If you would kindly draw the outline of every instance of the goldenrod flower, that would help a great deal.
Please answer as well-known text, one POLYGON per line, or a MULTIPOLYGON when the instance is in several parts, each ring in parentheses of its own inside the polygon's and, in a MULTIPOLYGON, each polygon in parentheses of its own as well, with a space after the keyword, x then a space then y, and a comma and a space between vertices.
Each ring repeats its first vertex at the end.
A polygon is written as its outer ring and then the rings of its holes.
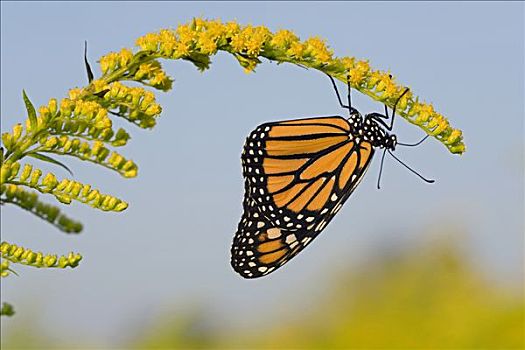
POLYGON ((177 38, 178 36, 178 41, 182 43, 189 44, 194 41, 194 36, 196 35, 195 31, 191 29, 188 25, 180 25, 176 30, 177 38))
POLYGON ((237 34, 236 34, 231 38, 230 45, 233 51, 242 52, 245 46, 245 40, 244 35, 243 35, 240 33, 237 34))
POLYGON ((291 31, 287 30, 280 30, 274 34, 270 41, 269 41, 271 46, 278 48, 282 50, 286 50, 289 46, 291 43, 296 42, 299 40, 297 36, 291 31))
POLYGON ((305 48, 302 43, 298 42, 293 42, 287 52, 293 59, 301 60, 305 51, 305 48))
POLYGON ((317 37, 313 37, 306 40, 305 44, 308 48, 311 53, 311 55, 315 57, 319 62, 324 64, 329 63, 332 57, 332 51, 328 49, 328 48, 323 40, 317 37))
MULTIPOLYGON (((124 67, 128 65, 132 59, 133 58, 133 54, 131 50, 126 48, 123 48, 119 53, 119 58, 118 63, 120 67, 124 67)), ((96 90, 98 91, 102 90, 100 89, 101 90, 96 90)))
POLYGON ((112 52, 100 58, 100 65, 101 69, 104 74, 112 71, 118 68, 118 66, 120 59, 119 54, 115 52, 112 52))
MULTIPOLYGON (((144 36, 141 37, 136 40, 136 45, 140 47, 142 51, 153 51, 157 50, 157 48, 158 40, 157 42, 158 36, 153 33, 149 33, 144 36)), ((107 69, 105 70, 101 65, 101 69, 103 73, 106 73, 107 69)), ((102 65, 102 60, 101 63, 102 65)))
POLYGON ((356 62, 352 68, 350 69, 348 73, 350 77, 350 81, 352 85, 359 86, 363 83, 363 82, 368 76, 370 72, 370 67, 368 62, 366 61, 361 60, 361 61, 356 62))
POLYGON ((82 93, 82 89, 74 88, 76 89, 73 89, 69 90, 69 98, 72 100, 76 100, 82 93))
MULTIPOLYGON (((321 70, 345 82, 349 76, 352 87, 367 95, 392 107, 406 88, 394 82, 389 73, 372 69, 366 60, 357 60, 353 57, 333 57, 332 51, 322 39, 315 37, 302 42, 292 31, 280 30, 274 34, 266 27, 248 25, 244 27, 233 21, 222 24, 220 20, 207 20, 198 17, 190 23, 178 26, 173 32, 178 42, 172 55, 166 55, 159 47, 174 45, 173 35, 169 36, 167 30, 163 30, 157 34, 148 34, 137 40, 138 46, 145 51, 154 51, 157 57, 190 59, 199 69, 206 69, 209 63, 203 60, 203 56, 209 56, 220 50, 232 53, 246 71, 252 71, 260 61, 257 57, 264 57, 279 63, 287 62, 321 70)), ((460 136, 451 139, 450 134, 457 130, 452 129, 444 117, 432 110, 428 115, 429 105, 422 103, 409 91, 398 104, 397 112, 411 123, 417 125, 443 143, 454 153, 464 150, 461 134, 453 133, 460 136), (449 144, 444 141, 456 140, 449 144)))
POLYGON ((197 47, 200 51, 201 53, 209 55, 215 54, 217 50, 216 36, 213 34, 208 33, 210 32, 203 32, 205 33, 200 33, 197 40, 197 47))

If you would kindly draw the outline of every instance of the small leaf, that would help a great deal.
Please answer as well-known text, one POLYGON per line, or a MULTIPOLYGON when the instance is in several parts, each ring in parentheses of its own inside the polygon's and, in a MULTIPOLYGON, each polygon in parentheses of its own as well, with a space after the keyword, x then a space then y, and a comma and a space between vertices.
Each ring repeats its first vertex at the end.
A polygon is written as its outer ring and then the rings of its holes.
POLYGON ((25 90, 23 90, 23 97, 24 101, 28 114, 32 130, 36 130, 38 125, 37 120, 35 108, 29 99, 25 92, 25 90))
POLYGON ((103 97, 107 94, 106 93, 110 91, 109 89, 104 89, 104 90, 97 92, 92 95, 94 95, 100 98, 105 98, 103 97))
POLYGON ((60 162, 50 157, 40 153, 28 153, 27 155, 40 160, 54 164, 59 166, 63 168, 67 171, 68 171, 71 176, 73 176, 73 174, 72 172, 67 166, 60 162))
POLYGON ((91 83, 92 79, 93 81, 94 76, 87 58, 87 41, 85 41, 84 60, 86 68, 88 78, 88 82, 91 83))
POLYGON ((10 268, 7 268, 6 270, 15 275, 18 277, 19 277, 18 273, 14 270, 10 268))
POLYGON ((119 112, 114 112, 110 110, 108 110, 109 113, 115 116, 121 117, 124 118, 127 116, 125 114, 117 113, 119 112))

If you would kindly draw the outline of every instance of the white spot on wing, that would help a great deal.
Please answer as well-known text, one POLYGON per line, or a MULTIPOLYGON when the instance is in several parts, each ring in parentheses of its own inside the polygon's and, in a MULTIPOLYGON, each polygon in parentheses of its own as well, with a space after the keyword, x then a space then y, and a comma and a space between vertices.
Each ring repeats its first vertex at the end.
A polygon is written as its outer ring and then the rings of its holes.
POLYGON ((267 230, 267 232, 268 238, 273 239, 275 239, 281 236, 281 230, 278 228, 271 228, 267 230))

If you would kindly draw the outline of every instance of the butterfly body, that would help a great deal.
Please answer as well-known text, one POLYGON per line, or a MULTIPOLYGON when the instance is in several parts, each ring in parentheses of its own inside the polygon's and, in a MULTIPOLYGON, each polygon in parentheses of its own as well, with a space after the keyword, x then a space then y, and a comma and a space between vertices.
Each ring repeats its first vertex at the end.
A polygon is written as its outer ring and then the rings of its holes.
POLYGON ((374 148, 385 148, 394 150, 397 142, 395 135, 391 135, 370 115, 363 116, 353 108, 348 119, 337 116, 321 117, 282 121, 262 124, 250 133, 245 143, 241 159, 242 163, 245 191, 243 203, 244 212, 233 241, 231 262, 233 269, 246 278, 256 278, 274 271, 295 256, 323 231, 358 185, 369 166, 374 153, 374 148))

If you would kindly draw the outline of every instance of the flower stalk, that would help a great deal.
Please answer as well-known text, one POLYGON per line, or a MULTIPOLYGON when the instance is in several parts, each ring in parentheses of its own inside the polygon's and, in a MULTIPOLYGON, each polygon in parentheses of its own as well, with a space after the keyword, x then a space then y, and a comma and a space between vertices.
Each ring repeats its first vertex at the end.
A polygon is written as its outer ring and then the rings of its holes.
MULTIPOLYGON (((302 41, 290 30, 281 30, 274 33, 264 26, 242 26, 235 22, 223 23, 219 20, 206 20, 197 18, 189 23, 180 25, 174 30, 163 29, 156 33, 149 33, 137 39, 136 43, 140 50, 137 54, 150 59, 182 59, 190 61, 200 70, 207 70, 211 63, 210 57, 221 51, 227 52, 233 55, 246 72, 252 72, 263 58, 279 63, 291 63, 299 66, 318 70, 346 83, 349 75, 351 87, 372 98, 392 108, 406 88, 396 82, 394 77, 387 72, 372 69, 368 61, 349 57, 334 57, 333 52, 322 39, 315 37, 302 41)), ((452 154, 462 154, 465 150, 462 132, 450 126, 449 121, 430 104, 421 102, 410 90, 397 104, 396 113, 409 122, 417 126, 446 146, 452 154)))

